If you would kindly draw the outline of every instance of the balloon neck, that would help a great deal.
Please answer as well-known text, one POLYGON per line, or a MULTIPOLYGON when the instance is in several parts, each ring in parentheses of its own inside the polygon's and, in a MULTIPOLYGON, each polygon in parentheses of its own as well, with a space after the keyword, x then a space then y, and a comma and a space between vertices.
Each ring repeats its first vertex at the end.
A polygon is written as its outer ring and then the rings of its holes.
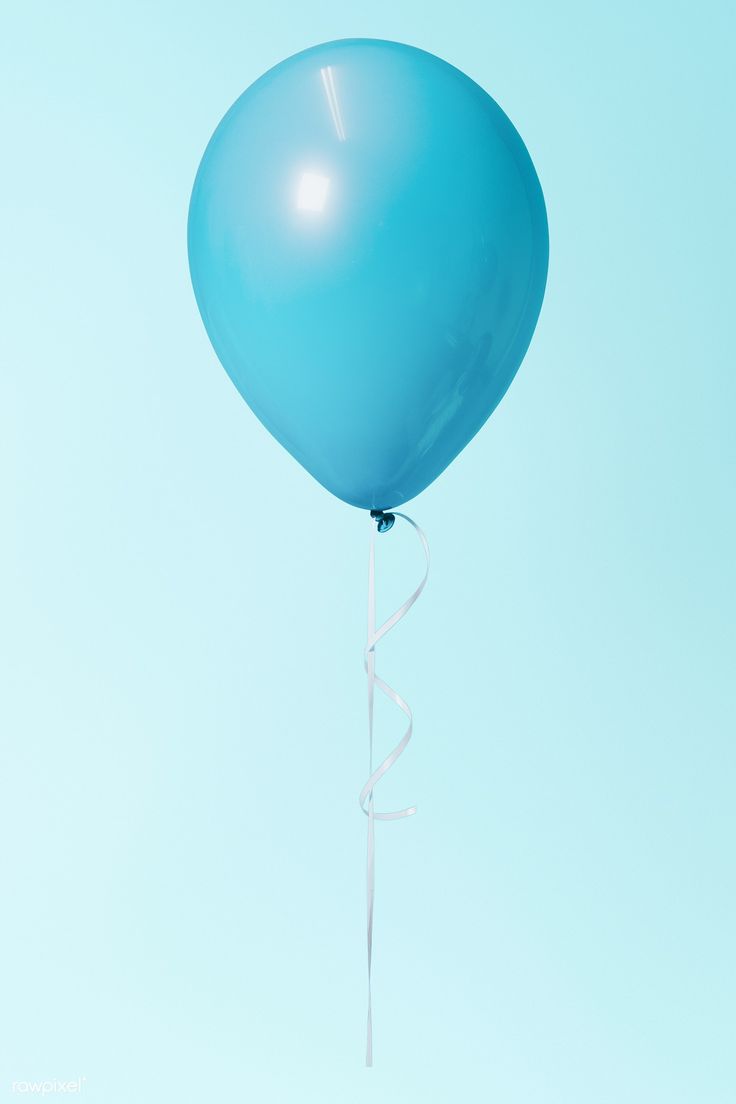
POLYGON ((394 524, 395 520, 395 515, 391 513, 380 510, 370 510, 370 517, 375 520, 377 524, 377 532, 382 533, 389 531, 394 524))

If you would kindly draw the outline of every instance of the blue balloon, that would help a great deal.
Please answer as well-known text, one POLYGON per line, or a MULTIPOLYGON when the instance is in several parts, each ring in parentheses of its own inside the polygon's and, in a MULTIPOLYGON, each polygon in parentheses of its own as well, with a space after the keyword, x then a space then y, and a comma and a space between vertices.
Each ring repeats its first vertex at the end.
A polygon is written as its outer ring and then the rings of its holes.
POLYGON ((191 200, 188 233, 190 267, 196 299, 214 350, 244 399, 273 436, 330 492, 356 507, 379 510, 402 504, 426 488, 477 433, 507 390, 529 345, 543 298, 548 262, 548 233, 543 194, 530 157, 516 129, 495 101, 462 72, 427 52, 392 42, 356 39, 322 44, 285 60, 256 81, 232 106, 213 134, 198 170, 191 200))

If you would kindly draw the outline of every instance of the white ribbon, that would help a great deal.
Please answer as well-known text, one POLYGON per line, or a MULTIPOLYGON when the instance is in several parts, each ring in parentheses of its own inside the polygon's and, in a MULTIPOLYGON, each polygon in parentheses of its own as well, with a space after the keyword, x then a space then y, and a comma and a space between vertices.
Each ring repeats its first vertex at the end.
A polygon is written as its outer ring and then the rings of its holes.
POLYGON ((397 693, 375 673, 375 649, 378 642, 404 617, 423 591, 427 581, 430 563, 429 546, 424 533, 414 521, 405 514, 394 512, 394 516, 408 522, 416 532, 422 545, 426 560, 425 574, 420 584, 406 601, 376 630, 375 621, 375 531, 372 519, 369 558, 368 603, 368 631, 365 652, 365 668, 367 673, 369 750, 369 776, 359 795, 360 806, 368 818, 367 863, 367 933, 368 1003, 366 1053, 366 1066, 372 1066, 371 970, 375 880, 374 851, 374 821, 379 820, 394 820, 413 815, 417 807, 412 806, 393 812, 376 812, 373 803, 373 791, 377 783, 388 771, 403 752, 412 736, 413 725, 411 708, 397 693), (373 769, 373 732, 374 696, 376 687, 402 710, 408 720, 408 726, 402 738, 376 769, 373 769))

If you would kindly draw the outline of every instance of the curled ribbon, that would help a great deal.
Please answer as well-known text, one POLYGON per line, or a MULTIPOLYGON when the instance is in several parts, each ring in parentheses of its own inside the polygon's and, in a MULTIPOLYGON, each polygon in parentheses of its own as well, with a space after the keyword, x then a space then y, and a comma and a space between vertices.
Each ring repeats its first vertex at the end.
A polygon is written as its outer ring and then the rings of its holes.
POLYGON ((430 562, 429 546, 425 534, 413 520, 404 513, 386 514, 378 510, 372 514, 372 520, 377 520, 379 533, 391 528, 395 517, 401 518, 413 528, 419 537, 426 558, 426 569, 421 582, 408 599, 377 629, 375 623, 375 531, 371 525, 368 591, 368 633, 364 656, 368 693, 369 776, 359 795, 359 803, 368 820, 367 861, 367 934, 368 1002, 366 1050, 366 1066, 373 1065, 372 1048, 371 974, 375 883, 375 870, 374 821, 379 820, 394 820, 407 817, 416 813, 416 805, 392 812, 375 812, 373 794, 375 786, 394 764, 406 747, 412 736, 413 722, 411 709, 396 691, 375 674, 375 649, 377 644, 407 613, 422 593, 428 578, 430 562), (402 738, 374 771, 373 766, 373 734, 374 700, 376 687, 403 711, 408 720, 408 726, 402 738))

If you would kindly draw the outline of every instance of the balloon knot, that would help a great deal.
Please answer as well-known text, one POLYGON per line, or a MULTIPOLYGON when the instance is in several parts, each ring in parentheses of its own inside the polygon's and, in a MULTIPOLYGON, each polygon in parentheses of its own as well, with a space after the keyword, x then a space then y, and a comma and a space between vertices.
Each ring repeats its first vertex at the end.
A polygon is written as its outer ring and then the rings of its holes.
POLYGON ((389 531, 394 524, 395 520, 395 516, 391 513, 380 510, 371 510, 370 515, 377 523, 377 529, 379 533, 383 533, 389 531))

